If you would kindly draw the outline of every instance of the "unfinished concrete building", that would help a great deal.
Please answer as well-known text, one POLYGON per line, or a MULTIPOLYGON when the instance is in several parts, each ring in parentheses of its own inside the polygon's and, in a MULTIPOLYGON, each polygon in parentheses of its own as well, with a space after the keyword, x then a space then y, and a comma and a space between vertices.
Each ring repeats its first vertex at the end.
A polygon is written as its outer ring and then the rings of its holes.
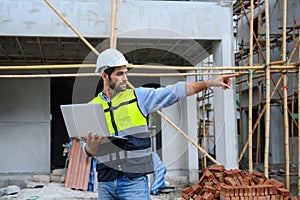
MULTIPOLYGON (((0 173, 49 173, 52 169, 64 167, 66 158, 62 156, 63 152, 63 145, 69 141, 59 106, 65 104, 87 102, 94 97, 99 77, 93 75, 94 67, 80 68, 77 64, 95 64, 96 56, 44 1, 14 0, 10 1, 0 0, 0 89, 1 93, 0 132, 0 173)), ((118 19, 117 48, 124 53, 131 64, 148 64, 174 66, 204 66, 203 62, 208 56, 212 58, 210 66, 234 66, 233 47, 232 10, 233 2, 226 0, 193 2, 189 1, 120 1, 118 19)), ((94 47, 99 51, 109 48, 111 1, 82 0, 72 1, 68 0, 60 1, 50 1, 57 9, 84 37, 94 47)), ((164 163, 167 167, 167 177, 184 177, 184 184, 197 181, 201 170, 201 155, 198 150, 172 127, 157 117, 155 143, 154 148, 158 150, 164 163)), ((214 110, 212 136, 214 140, 213 148, 210 152, 218 161, 229 169, 238 167, 238 151, 235 103, 235 86, 230 91, 224 92, 220 89, 214 89, 214 100, 211 106, 214 110)), ((162 111, 194 140, 198 141, 199 116, 198 111, 197 95, 162 111)), ((163 86, 183 80, 192 81, 199 80, 199 76, 130 76, 130 73, 152 73, 157 71, 146 69, 141 70, 131 69, 129 75, 129 80, 136 87, 151 83, 163 86)), ((167 71, 158 71, 163 74, 167 71)))

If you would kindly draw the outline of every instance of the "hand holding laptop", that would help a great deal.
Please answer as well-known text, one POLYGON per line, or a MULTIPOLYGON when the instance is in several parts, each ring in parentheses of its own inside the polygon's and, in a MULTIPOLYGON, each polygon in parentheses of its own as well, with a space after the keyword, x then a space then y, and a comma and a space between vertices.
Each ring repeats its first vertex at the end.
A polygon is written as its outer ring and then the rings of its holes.
POLYGON ((88 137, 79 137, 79 139, 86 143, 86 152, 89 154, 94 155, 99 151, 100 143, 108 141, 108 137, 102 136, 99 137, 97 134, 94 134, 93 137, 91 132, 89 132, 87 136, 88 137))

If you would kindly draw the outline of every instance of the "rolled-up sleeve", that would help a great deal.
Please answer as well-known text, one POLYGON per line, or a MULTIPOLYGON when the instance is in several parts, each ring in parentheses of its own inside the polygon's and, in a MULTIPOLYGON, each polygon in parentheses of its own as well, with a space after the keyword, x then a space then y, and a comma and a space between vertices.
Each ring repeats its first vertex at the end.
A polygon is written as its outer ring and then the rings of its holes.
POLYGON ((137 97, 139 106, 141 110, 145 116, 149 114, 147 113, 153 112, 160 109, 168 107, 181 100, 186 98, 185 83, 186 82, 180 82, 173 85, 168 85, 170 86, 155 89, 153 88, 143 88, 143 87, 135 89, 135 93, 137 97))

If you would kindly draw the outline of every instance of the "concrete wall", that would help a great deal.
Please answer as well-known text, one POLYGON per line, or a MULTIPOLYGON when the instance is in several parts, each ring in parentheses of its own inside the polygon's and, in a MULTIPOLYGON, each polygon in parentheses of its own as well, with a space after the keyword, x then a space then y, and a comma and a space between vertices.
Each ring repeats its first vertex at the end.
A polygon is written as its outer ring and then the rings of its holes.
MULTIPOLYGON (((229 18, 228 11, 231 4, 216 2, 189 2, 167 1, 143 1, 121 0, 119 9, 118 38, 155 38, 160 39, 164 38, 171 39, 181 38, 198 39, 219 39, 223 37, 224 31, 224 26, 230 25, 223 22, 229 18)), ((71 30, 44 1, 36 0, 12 0, 8 1, 4 0, 0 0, 0 11, 1 15, 0 22, 0 35, 36 36, 61 37, 77 37, 71 30)), ((86 37, 109 37, 110 31, 110 0, 78 0, 75 2, 71 0, 65 0, 61 1, 55 0, 51 2, 62 15, 82 34, 86 37)))
POLYGON ((50 170, 50 83, 49 79, 0 79, 0 108, 1 112, 0 119, 0 145, 1 149, 0 160, 0 173, 17 172, 35 172, 48 173, 50 170))

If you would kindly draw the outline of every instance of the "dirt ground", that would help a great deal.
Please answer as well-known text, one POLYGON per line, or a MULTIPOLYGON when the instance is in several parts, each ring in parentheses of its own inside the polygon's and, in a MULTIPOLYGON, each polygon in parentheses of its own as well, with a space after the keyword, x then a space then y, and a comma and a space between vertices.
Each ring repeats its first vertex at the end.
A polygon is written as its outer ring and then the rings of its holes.
MULTIPOLYGON (((0 200, 54 200, 97 200, 97 193, 95 192, 89 192, 74 190, 67 188, 64 187, 63 184, 59 183, 49 183, 48 185, 43 187, 44 188, 28 189, 23 189, 17 194, 8 196, 0 197, 0 200)), ((181 192, 172 192, 172 193, 157 195, 151 195, 151 200, 180 200, 181 194, 181 192)))
MULTIPOLYGON (((77 199, 84 200, 97 200, 97 192, 89 192, 74 190, 67 188, 66 189, 62 183, 52 183, 52 182, 42 188, 28 189, 21 189, 19 193, 14 195, 0 197, 0 200, 8 200, 12 199, 25 200, 79 200, 77 199)), ((286 178, 285 171, 285 167, 282 165, 273 165, 269 167, 269 178, 275 178, 281 182, 285 183, 286 178)), ((290 192, 291 196, 298 196, 298 170, 296 166, 290 166, 290 192)), ((175 192, 171 192, 166 194, 156 195, 151 195, 151 200, 181 200, 181 191, 177 190, 175 192)), ((262 165, 257 165, 253 167, 253 171, 258 171, 263 173, 264 169, 263 163, 262 165)), ((247 168, 242 168, 247 174, 247 168)))

